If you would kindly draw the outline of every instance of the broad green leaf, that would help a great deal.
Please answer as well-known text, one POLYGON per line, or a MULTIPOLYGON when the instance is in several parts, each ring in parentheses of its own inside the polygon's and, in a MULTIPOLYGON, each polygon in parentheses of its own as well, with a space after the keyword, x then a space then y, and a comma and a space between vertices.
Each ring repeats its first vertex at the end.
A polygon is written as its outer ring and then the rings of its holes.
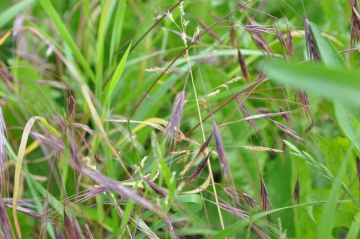
POLYGON ((301 64, 281 62, 267 62, 264 67, 264 72, 270 75, 271 79, 282 84, 287 84, 293 87, 300 88, 306 91, 308 91, 330 100, 339 101, 355 105, 360 106, 360 71, 352 71, 345 69, 331 69, 315 64, 301 64))

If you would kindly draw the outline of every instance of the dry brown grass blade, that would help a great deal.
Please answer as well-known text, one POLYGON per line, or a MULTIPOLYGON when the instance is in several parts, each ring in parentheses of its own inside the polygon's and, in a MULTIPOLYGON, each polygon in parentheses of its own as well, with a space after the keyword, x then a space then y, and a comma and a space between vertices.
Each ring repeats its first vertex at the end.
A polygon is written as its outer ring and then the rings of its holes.
POLYGON ((300 184, 298 176, 297 178, 294 189, 294 199, 297 204, 299 204, 300 199, 299 195, 300 197, 300 184))
POLYGON ((143 177, 143 179, 150 187, 150 188, 158 194, 162 196, 162 197, 166 197, 168 194, 168 192, 163 189, 156 184, 150 180, 146 179, 148 178, 143 177))
POLYGON ((164 217, 165 213, 161 208, 144 198, 143 198, 135 192, 121 183, 113 180, 98 172, 94 172, 83 168, 81 173, 85 174, 91 178, 98 183, 103 185, 112 190, 122 197, 132 200, 143 207, 152 211, 158 215, 164 217))
POLYGON ((351 7, 352 5, 352 9, 351 26, 351 33, 350 44, 351 48, 355 47, 356 43, 360 40, 360 16, 359 11, 358 4, 357 0, 352 0, 351 7))
POLYGON ((269 209, 270 201, 266 187, 266 186, 262 177, 260 177, 260 191, 262 202, 262 207, 263 211, 267 211, 269 209))
MULTIPOLYGON (((14 238, 14 235, 9 218, 6 211, 5 205, 0 195, 0 235, 1 233, 4 237, 4 239, 10 239, 14 238)), ((1 238, 1 234, 0 236, 1 238)))
POLYGON ((248 70, 246 64, 245 59, 242 54, 240 49, 237 49, 237 52, 239 64, 242 71, 243 76, 246 84, 247 83, 249 82, 249 77, 248 70))
POLYGON ((208 161, 210 154, 210 152, 208 155, 203 158, 199 164, 194 170, 189 177, 189 180, 192 181, 196 180, 198 178, 202 171, 205 167, 208 161))

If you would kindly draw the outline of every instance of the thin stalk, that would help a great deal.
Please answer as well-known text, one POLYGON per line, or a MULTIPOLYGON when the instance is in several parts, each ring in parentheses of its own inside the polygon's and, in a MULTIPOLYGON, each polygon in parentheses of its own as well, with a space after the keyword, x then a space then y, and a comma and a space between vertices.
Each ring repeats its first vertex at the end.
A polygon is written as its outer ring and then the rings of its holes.
MULTIPOLYGON (((211 160, 208 160, 207 163, 207 167, 209 172, 211 184, 212 184, 213 189, 218 212, 221 226, 222 231, 223 230, 225 229, 223 220, 221 212, 221 209, 219 205, 218 197, 215 185, 215 181, 214 181, 212 169, 211 164, 211 160)), ((204 143, 206 141, 206 137, 205 136, 201 114, 197 93, 193 77, 192 71, 190 70, 190 75, 194 91, 197 108, 200 124, 203 139, 204 143)), ((208 155, 208 151, 206 148, 205 151, 206 155, 208 155)), ((190 69, 191 69, 190 61, 189 64, 190 69)))

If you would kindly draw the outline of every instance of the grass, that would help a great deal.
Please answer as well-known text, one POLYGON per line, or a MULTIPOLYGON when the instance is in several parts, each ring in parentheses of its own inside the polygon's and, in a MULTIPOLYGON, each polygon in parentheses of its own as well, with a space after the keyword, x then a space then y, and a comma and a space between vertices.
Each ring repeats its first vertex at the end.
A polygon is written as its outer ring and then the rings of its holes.
POLYGON ((360 154, 359 67, 360 18, 357 0, 321 1, 249 1, 242 4, 235 1, 111 1, 75 1, 16 1, 1 1, 0 49, 0 238, 310 238, 358 239, 360 232, 360 179, 359 158, 360 154))

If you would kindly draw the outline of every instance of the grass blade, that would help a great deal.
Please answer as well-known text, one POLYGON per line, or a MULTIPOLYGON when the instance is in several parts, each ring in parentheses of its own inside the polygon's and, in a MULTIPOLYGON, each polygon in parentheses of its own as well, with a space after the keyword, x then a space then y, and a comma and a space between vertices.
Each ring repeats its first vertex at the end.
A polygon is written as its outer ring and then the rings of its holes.
POLYGON ((70 48, 78 61, 79 61, 81 65, 84 69, 89 78, 95 83, 96 81, 95 75, 89 65, 72 38, 70 33, 65 26, 57 12, 49 0, 39 0, 40 3, 45 11, 57 28, 61 36, 70 48))

